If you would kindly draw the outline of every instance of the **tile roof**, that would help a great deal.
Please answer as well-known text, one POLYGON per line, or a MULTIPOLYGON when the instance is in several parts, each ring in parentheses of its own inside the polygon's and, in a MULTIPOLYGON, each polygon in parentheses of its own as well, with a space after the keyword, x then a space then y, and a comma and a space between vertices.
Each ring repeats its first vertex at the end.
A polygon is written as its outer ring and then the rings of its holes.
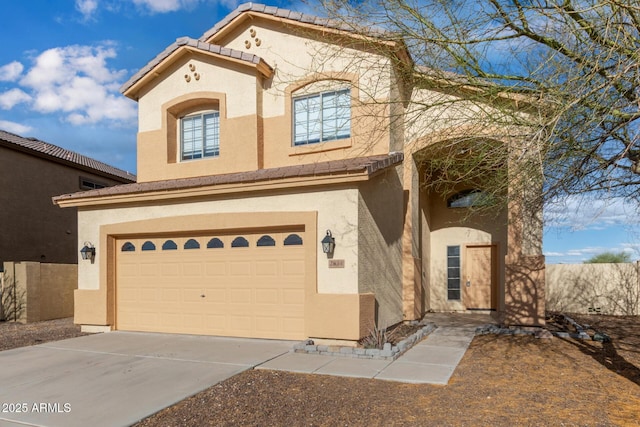
MULTIPOLYGON (((264 62, 259 56, 209 43, 187 37, 181 37, 165 49, 136 73, 125 83, 121 86, 120 90, 123 94, 131 87, 178 49, 184 46, 188 46, 201 51, 217 54, 256 65, 264 62)), ((265 63, 270 70, 274 70, 269 65, 265 63)))
POLYGON ((325 18, 281 8, 269 6, 262 4, 250 2, 240 5, 233 11, 220 21, 213 27, 204 33, 198 40, 205 41, 209 39, 243 13, 248 12, 260 13, 277 17, 343 31, 366 34, 372 36, 388 36, 392 34, 382 29, 373 27, 359 27, 356 25, 350 25, 342 21, 325 18))
POLYGON ((54 202, 68 200, 107 196, 133 194, 194 188, 230 184, 238 184, 271 181, 288 178, 320 176, 355 173, 365 173, 370 176, 384 169, 402 162, 404 157, 403 153, 398 152, 385 155, 372 156, 299 165, 265 169, 253 171, 189 178, 166 180, 120 185, 93 190, 61 195, 54 198, 54 202))
POLYGON ((137 177, 133 174, 80 154, 46 142, 33 138, 25 138, 15 134, 0 129, 0 145, 43 157, 57 162, 66 164, 101 175, 106 176, 125 182, 135 182, 137 177))

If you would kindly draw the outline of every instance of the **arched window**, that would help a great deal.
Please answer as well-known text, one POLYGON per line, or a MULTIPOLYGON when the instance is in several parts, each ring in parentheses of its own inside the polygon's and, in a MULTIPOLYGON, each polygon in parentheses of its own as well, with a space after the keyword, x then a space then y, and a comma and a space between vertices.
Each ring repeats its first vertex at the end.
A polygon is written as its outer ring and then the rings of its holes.
POLYGON ((304 244, 302 239, 299 235, 295 234, 290 234, 285 238, 284 243, 285 246, 294 245, 300 245, 304 244))
POLYGON ((244 237, 238 236, 240 237, 236 237, 232 242, 231 246, 232 248, 239 247, 249 247, 249 243, 244 237))
POLYGON ((200 244, 194 239, 189 239, 184 245, 184 249, 198 249, 200 248, 200 244))
POLYGON ((146 241, 142 246, 142 251, 152 251, 156 250, 156 247, 154 243, 150 241, 146 241))
POLYGON ((452 208, 463 208, 477 206, 483 206, 488 204, 490 200, 490 196, 482 190, 474 189, 462 191, 450 197, 447 201, 447 207, 452 208))
POLYGON ((176 250, 177 248, 177 244, 172 240, 166 240, 162 246, 162 250, 176 250))
POLYGON ((224 248, 224 243, 218 238, 211 238, 207 244, 207 248, 224 248))
POLYGON ((121 248, 122 253, 123 252, 126 252, 135 251, 135 246, 130 242, 125 242, 121 248))
POLYGON ((270 236, 268 235, 263 235, 257 242, 257 246, 261 247, 262 246, 275 246, 276 244, 275 240, 270 236))

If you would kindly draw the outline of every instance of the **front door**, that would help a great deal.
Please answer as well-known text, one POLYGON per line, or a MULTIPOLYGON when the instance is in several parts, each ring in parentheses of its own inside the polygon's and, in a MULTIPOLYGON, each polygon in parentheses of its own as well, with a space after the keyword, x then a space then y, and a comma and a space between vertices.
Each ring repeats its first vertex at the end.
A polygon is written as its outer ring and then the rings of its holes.
POLYGON ((496 306, 494 302, 496 294, 496 247, 493 245, 484 245, 480 246, 466 246, 465 280, 464 285, 463 301, 467 309, 484 310, 496 309, 496 306))

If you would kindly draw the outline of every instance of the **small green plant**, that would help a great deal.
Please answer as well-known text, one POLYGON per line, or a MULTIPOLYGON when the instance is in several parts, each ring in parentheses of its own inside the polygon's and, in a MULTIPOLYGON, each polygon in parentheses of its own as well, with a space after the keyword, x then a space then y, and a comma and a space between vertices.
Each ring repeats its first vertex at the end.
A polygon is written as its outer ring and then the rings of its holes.
POLYGON ((394 340, 394 330, 388 330, 388 328, 375 325, 370 331, 369 335, 364 337, 360 340, 360 344, 366 349, 383 349, 385 343, 392 343, 394 340))
POLYGON ((614 252, 608 251, 596 255, 583 262, 586 263, 628 263, 632 262, 631 255, 626 252, 614 252))

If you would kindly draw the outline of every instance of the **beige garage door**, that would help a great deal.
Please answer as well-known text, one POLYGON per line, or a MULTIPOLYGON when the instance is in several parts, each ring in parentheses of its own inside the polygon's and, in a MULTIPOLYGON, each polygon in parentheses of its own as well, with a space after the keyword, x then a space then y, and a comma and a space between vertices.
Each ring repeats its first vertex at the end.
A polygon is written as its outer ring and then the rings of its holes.
POLYGON ((211 234, 196 236, 169 236, 118 240, 116 247, 116 328, 122 330, 181 333, 263 338, 304 339, 304 312, 305 244, 303 231, 295 231, 224 234, 211 234))

